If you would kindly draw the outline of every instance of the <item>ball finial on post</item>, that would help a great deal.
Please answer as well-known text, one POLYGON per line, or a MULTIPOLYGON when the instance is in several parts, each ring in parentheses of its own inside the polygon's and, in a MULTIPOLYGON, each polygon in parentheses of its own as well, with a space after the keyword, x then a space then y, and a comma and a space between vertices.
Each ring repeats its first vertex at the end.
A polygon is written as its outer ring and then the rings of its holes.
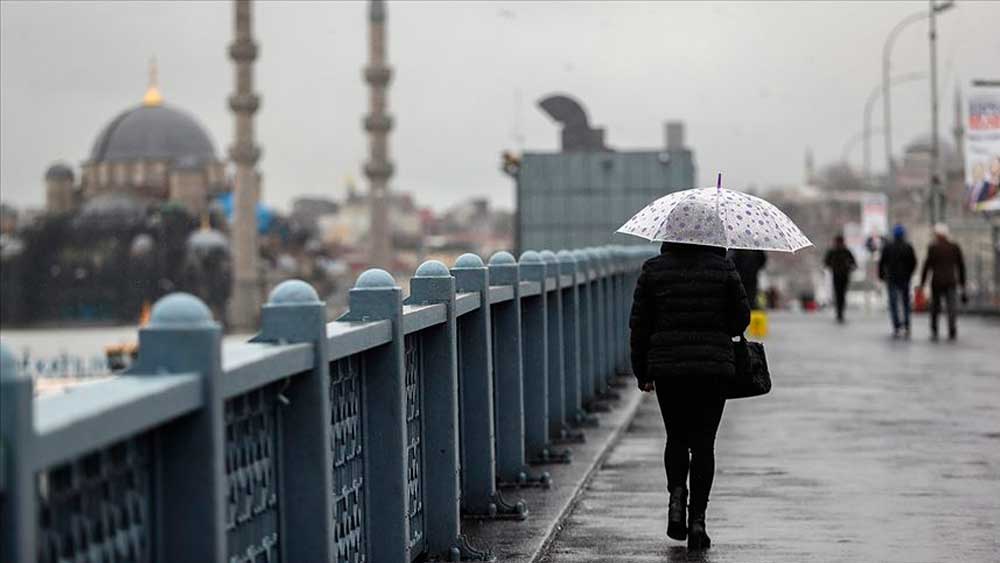
POLYGON ((202 327, 214 324, 211 311, 204 302, 197 297, 188 293, 179 292, 170 294, 158 300, 154 305, 151 312, 149 326, 159 328, 189 328, 202 327))

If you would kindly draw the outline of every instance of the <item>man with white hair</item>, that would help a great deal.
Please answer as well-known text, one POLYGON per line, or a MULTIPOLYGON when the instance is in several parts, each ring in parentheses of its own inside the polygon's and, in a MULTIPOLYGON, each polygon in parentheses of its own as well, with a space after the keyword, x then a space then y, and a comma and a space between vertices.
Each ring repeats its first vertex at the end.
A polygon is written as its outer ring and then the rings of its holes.
POLYGON ((930 316, 931 340, 938 340, 938 318, 943 300, 947 311, 949 341, 957 338, 957 310, 956 293, 960 291, 963 304, 967 301, 965 288, 966 276, 964 261, 960 247, 949 239, 949 228, 942 222, 934 225, 935 236, 928 248, 921 275, 920 288, 925 286, 929 272, 931 276, 931 293, 930 316))

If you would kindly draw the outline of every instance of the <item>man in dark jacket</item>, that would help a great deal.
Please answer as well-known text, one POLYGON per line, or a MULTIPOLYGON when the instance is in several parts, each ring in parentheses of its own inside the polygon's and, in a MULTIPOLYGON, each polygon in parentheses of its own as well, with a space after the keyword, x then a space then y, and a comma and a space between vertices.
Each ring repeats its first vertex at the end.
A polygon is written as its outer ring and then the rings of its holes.
POLYGON ((729 256, 734 263, 744 287, 751 309, 758 309, 758 276, 760 271, 765 267, 767 260, 765 252, 761 250, 750 250, 739 249, 730 251, 729 256))
POLYGON ((930 313, 931 339, 938 340, 938 318, 943 300, 947 310, 949 340, 954 340, 957 336, 957 313, 956 292, 960 289, 963 304, 967 299, 965 291, 966 277, 964 261, 960 247, 949 239, 949 233, 947 225, 939 223, 934 226, 935 238, 928 248, 921 274, 920 287, 924 287, 929 274, 931 274, 931 294, 930 313))
POLYGON ((850 274, 857 266, 854 256, 846 246, 843 235, 837 235, 834 239, 832 248, 828 250, 824 258, 824 265, 831 270, 833 281, 833 288, 838 322, 844 322, 844 311, 846 303, 846 294, 849 284, 850 274))
POLYGON ((910 337, 911 331, 910 318, 911 314, 910 293, 910 282, 916 267, 916 259, 913 247, 907 242, 905 228, 900 224, 896 224, 893 229, 893 240, 883 248, 878 265, 878 278, 886 283, 888 294, 888 300, 890 315, 893 327, 893 338, 899 337, 901 333, 906 339, 910 337), (901 305, 902 311, 902 319, 899 310, 901 305))
POLYGON ((745 292, 734 264, 721 248, 664 242, 660 254, 645 263, 636 285, 630 320, 631 362, 641 390, 656 392, 667 435, 664 459, 670 497, 668 536, 677 539, 689 538, 689 546, 708 547, 704 516, 714 475, 714 442, 725 402, 721 388, 723 378, 735 376, 735 367, 732 337, 741 335, 749 323, 750 311, 745 292), (689 468, 691 497, 689 526, 685 529, 684 514, 689 468))

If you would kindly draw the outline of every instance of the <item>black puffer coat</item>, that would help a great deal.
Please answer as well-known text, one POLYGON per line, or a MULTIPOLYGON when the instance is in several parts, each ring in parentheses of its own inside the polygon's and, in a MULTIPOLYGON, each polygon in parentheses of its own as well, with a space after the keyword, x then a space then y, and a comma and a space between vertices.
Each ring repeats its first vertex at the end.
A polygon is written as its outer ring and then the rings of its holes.
POLYGON ((634 372, 640 384, 663 378, 689 377, 716 378, 732 376, 735 370, 732 337, 742 334, 749 323, 750 311, 746 294, 733 262, 727 258, 724 249, 704 246, 664 243, 660 254, 644 264, 635 290, 630 322, 631 359, 634 372))

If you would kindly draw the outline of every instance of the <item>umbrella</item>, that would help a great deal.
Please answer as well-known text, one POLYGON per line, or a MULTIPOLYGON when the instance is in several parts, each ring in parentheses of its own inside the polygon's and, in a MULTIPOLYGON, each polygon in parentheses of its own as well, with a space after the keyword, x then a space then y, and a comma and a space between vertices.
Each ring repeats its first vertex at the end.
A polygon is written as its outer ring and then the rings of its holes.
POLYGON ((787 216, 772 204, 760 198, 740 192, 721 188, 721 173, 717 187, 697 188, 676 192, 658 199, 641 210, 616 231, 653 241, 687 243, 737 249, 751 249, 792 252, 811 246, 811 242, 787 216))

